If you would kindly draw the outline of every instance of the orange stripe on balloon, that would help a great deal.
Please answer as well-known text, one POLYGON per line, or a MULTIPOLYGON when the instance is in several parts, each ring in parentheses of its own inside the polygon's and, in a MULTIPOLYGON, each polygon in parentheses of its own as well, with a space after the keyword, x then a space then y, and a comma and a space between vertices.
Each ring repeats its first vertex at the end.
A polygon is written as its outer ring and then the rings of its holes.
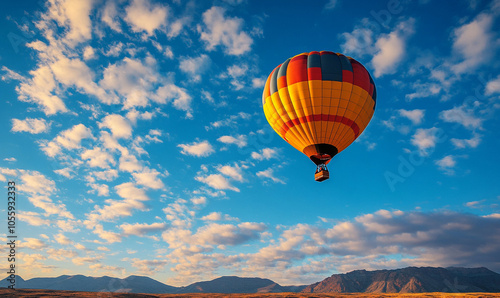
POLYGON ((305 123, 315 121, 338 122, 344 124, 348 126, 352 129, 354 133, 356 138, 359 136, 360 132, 359 126, 352 120, 348 118, 339 115, 317 114, 313 115, 305 116, 290 120, 283 124, 281 128, 285 133, 292 127, 300 124, 301 123, 305 123))

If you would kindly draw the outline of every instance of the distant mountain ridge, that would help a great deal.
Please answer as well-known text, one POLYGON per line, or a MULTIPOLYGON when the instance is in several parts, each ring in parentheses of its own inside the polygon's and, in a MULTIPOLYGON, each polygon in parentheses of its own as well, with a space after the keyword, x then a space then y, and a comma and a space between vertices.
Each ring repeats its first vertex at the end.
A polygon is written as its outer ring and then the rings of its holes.
MULTIPOLYGON (((140 276, 132 276, 122 279, 105 276, 101 277, 91 277, 80 275, 64 275, 53 278, 34 278, 25 280, 18 276, 16 287, 20 288, 79 291, 101 292, 148 293, 153 294, 162 293, 169 294, 192 293, 269 293, 292 292, 323 293, 327 292, 342 293, 412 293, 435 292, 500 292, 500 275, 486 268, 465 268, 415 267, 408 267, 402 269, 369 271, 363 270, 357 270, 343 274, 335 274, 319 282, 306 286, 282 286, 269 279, 231 276, 223 276, 210 281, 196 282, 184 287, 176 287, 167 285, 148 277, 140 276)), ((0 281, 0 287, 7 287, 7 280, 0 281)))
POLYGON ((302 292, 313 293, 351 293, 355 292, 360 293, 413 293, 436 292, 500 292, 500 274, 494 272, 484 267, 478 268, 462 268, 410 267, 401 269, 368 271, 364 270, 358 270, 343 274, 335 274, 327 278, 320 282, 307 286, 302 292))

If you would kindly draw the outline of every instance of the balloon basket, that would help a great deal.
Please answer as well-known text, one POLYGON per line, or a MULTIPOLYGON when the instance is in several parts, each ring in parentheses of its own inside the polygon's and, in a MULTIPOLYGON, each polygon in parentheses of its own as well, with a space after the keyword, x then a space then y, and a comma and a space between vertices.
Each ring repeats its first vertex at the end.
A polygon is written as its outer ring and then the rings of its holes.
POLYGON ((319 182, 321 182, 325 180, 329 179, 329 171, 326 169, 322 169, 322 170, 315 173, 315 180, 319 182))

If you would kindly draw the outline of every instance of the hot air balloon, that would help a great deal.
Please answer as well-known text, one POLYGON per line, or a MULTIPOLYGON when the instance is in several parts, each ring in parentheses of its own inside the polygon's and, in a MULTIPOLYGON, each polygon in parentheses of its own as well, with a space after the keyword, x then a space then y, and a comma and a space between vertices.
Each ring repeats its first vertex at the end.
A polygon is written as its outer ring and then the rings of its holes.
POLYGON ((364 130, 373 116, 376 103, 376 89, 372 78, 362 64, 350 57, 327 51, 315 52, 303 53, 288 59, 272 71, 266 82, 263 93, 263 107, 266 118, 272 128, 286 141, 295 148, 310 158, 316 165, 315 180, 320 182, 329 178, 329 173, 326 166, 334 156, 350 145, 364 130))

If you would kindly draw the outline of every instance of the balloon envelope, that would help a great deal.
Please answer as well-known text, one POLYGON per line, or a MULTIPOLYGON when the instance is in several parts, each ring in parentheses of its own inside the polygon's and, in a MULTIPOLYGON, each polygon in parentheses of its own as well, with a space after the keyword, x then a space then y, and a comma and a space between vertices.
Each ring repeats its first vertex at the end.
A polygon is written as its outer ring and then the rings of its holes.
POLYGON ((328 163, 332 157, 346 148, 363 132, 373 115, 376 103, 376 89, 373 81, 367 70, 356 60, 338 53, 324 51, 318 52, 303 53, 288 59, 272 71, 266 82, 263 94, 263 107, 266 118, 270 125, 281 137, 298 150, 306 155, 317 165, 328 163))

